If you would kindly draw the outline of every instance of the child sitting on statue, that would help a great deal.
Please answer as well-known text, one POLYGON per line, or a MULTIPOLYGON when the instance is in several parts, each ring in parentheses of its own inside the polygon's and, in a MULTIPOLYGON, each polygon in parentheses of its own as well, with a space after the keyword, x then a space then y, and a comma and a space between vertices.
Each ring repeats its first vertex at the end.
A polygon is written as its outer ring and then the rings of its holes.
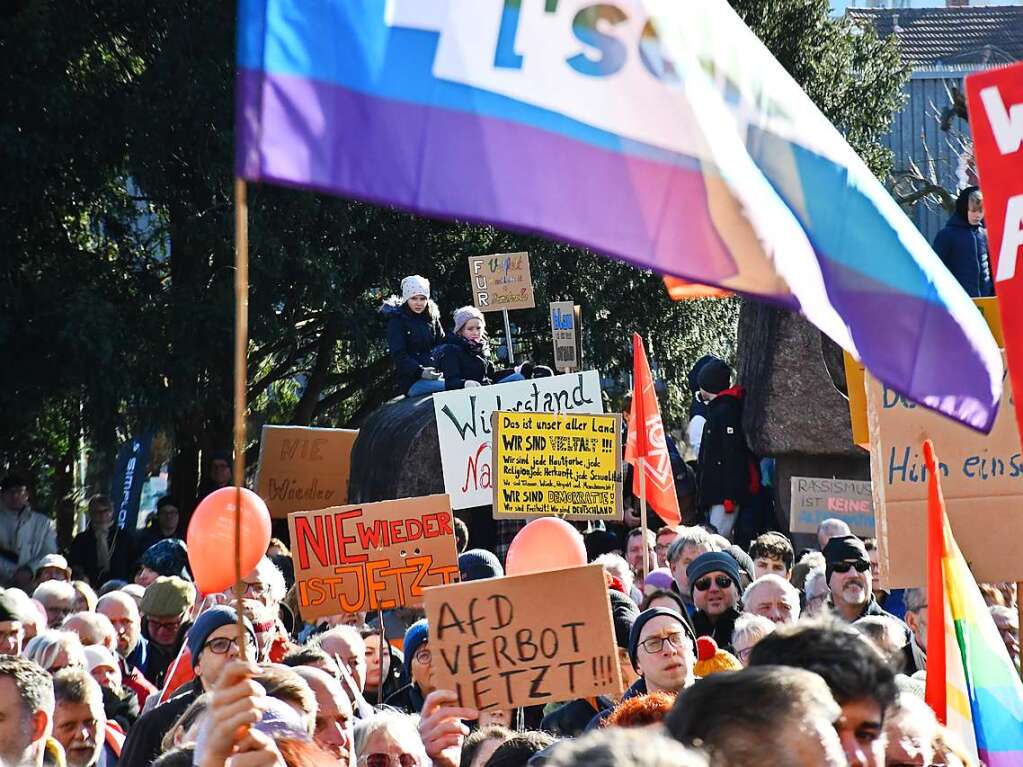
POLYGON ((438 363, 443 376, 445 388, 449 390, 475 387, 500 382, 520 381, 526 379, 523 370, 529 363, 524 363, 514 370, 496 371, 490 359, 490 349, 485 330, 485 320, 483 314, 473 306, 464 306, 454 311, 454 328, 444 344, 437 352, 438 363))

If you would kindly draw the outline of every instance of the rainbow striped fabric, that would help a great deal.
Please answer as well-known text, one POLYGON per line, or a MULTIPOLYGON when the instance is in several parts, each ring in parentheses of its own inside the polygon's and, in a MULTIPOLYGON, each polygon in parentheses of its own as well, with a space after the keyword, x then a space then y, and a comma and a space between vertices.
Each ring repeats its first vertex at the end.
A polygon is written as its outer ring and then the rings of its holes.
POLYGON ((929 477, 928 569, 928 644, 926 698, 936 714, 987 767, 1023 767, 1023 685, 973 576, 956 542, 946 515, 933 446, 929 439, 923 446, 929 477))
POLYGON ((681 0, 240 0, 237 88, 237 172, 246 179, 328 191, 433 215, 478 221, 545 234, 669 275, 750 295, 802 313, 899 393, 986 432, 993 423, 1002 383, 1002 358, 981 317, 929 246, 854 152, 726 3, 681 0))

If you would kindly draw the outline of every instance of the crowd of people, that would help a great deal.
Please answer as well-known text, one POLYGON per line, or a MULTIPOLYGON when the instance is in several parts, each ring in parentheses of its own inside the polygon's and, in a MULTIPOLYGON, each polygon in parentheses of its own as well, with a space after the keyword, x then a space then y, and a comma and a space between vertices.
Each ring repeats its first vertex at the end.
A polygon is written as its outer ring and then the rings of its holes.
MULTIPOLYGON (((675 765, 891 765, 970 765, 974 762, 923 702, 927 665, 928 610, 926 589, 880 590, 876 541, 858 538, 839 518, 821 522, 815 545, 797 551, 790 537, 771 530, 770 467, 751 455, 742 428, 742 392, 724 361, 705 356, 689 375, 693 398, 687 439, 690 461, 668 440, 683 524, 640 527, 636 500, 627 494, 624 522, 587 524, 583 536, 588 560, 604 568, 623 689, 615 693, 511 710, 472 710, 436 683, 430 629, 421 609, 404 607, 373 614, 343 614, 309 624, 301 619, 288 541, 275 538, 236 592, 201 596, 191 580, 178 503, 163 497, 144 531, 120 530, 109 497, 95 496, 88 503, 86 526, 61 553, 52 519, 30 508, 30 483, 11 474, 0 486, 0 765, 91 767, 249 767, 334 765, 340 767, 475 767, 675 765)), ((529 364, 498 372, 490 360, 483 315, 471 306, 456 310, 451 332, 445 334, 426 279, 413 274, 402 282, 402 297, 384 305, 400 391, 411 397, 551 374, 529 364)), ((469 548, 470 531, 463 518, 454 520, 461 581, 503 578, 504 545, 469 548)), ((1019 632, 1014 585, 984 584, 982 589, 1011 658, 1019 665, 1019 632)), ((230 456, 217 454, 203 493, 232 482, 230 456)))

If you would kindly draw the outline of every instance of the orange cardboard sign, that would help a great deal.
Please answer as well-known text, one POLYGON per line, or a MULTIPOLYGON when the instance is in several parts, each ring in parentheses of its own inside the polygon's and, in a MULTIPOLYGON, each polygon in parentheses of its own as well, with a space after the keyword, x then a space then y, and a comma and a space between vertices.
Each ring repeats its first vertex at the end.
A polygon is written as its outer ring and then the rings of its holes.
POLYGON ((986 436, 915 404, 868 376, 867 393, 871 443, 871 467, 881 581, 885 588, 919 587, 926 584, 927 477, 922 450, 923 440, 932 439, 940 462, 941 482, 949 520, 957 541, 978 582, 1023 581, 1023 562, 1018 555, 1018 543, 1023 537, 1023 455, 1013 413, 1011 385, 1006 379, 998 415, 991 433, 986 436))
POLYGON ((301 617, 310 622, 322 617, 364 611, 384 610, 420 602, 425 587, 455 582, 458 578, 457 554, 449 499, 444 494, 289 514, 288 520, 301 617))
POLYGON ((458 705, 485 710, 514 708, 606 694, 619 694, 622 684, 607 588, 601 566, 593 565, 524 575, 482 580, 426 589, 424 602, 429 625, 433 678, 439 688, 453 690, 458 696, 458 705))
POLYGON ((284 519, 292 512, 321 509, 347 503, 351 453, 358 431, 341 429, 267 425, 262 428, 259 465, 256 481, 256 492, 266 502, 272 517, 284 519))

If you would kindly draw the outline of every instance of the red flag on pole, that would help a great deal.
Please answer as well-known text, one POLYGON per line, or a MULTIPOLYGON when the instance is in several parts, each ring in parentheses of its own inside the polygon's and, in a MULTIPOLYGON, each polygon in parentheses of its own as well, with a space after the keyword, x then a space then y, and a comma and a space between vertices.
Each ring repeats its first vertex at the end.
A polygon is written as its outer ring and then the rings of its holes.
MULTIPOLYGON (((674 478, 652 377, 641 336, 633 334, 634 378, 625 460, 635 466, 642 457, 646 498, 660 518, 667 524, 680 525, 681 517, 674 482, 674 478)), ((633 480, 633 491, 638 496, 642 493, 640 472, 635 470, 633 480)))
POLYGON ((930 607, 927 637, 927 674, 925 698, 941 723, 945 724, 947 720, 946 693, 946 647, 945 640, 946 626, 944 606, 945 602, 942 560, 944 553, 944 527, 945 511, 936 458, 931 440, 926 440, 923 447, 928 476, 927 581, 927 603, 930 607))
MULTIPOLYGON (((1011 66, 987 71, 966 77, 966 84, 970 121, 979 178, 984 197, 984 218, 987 230, 989 257, 1002 320, 1004 342, 1013 392, 1023 392, 1023 269, 1018 268, 1023 246, 1023 62, 1011 66)), ((1023 435, 1023 395, 1014 397, 1018 429, 1023 435)))

